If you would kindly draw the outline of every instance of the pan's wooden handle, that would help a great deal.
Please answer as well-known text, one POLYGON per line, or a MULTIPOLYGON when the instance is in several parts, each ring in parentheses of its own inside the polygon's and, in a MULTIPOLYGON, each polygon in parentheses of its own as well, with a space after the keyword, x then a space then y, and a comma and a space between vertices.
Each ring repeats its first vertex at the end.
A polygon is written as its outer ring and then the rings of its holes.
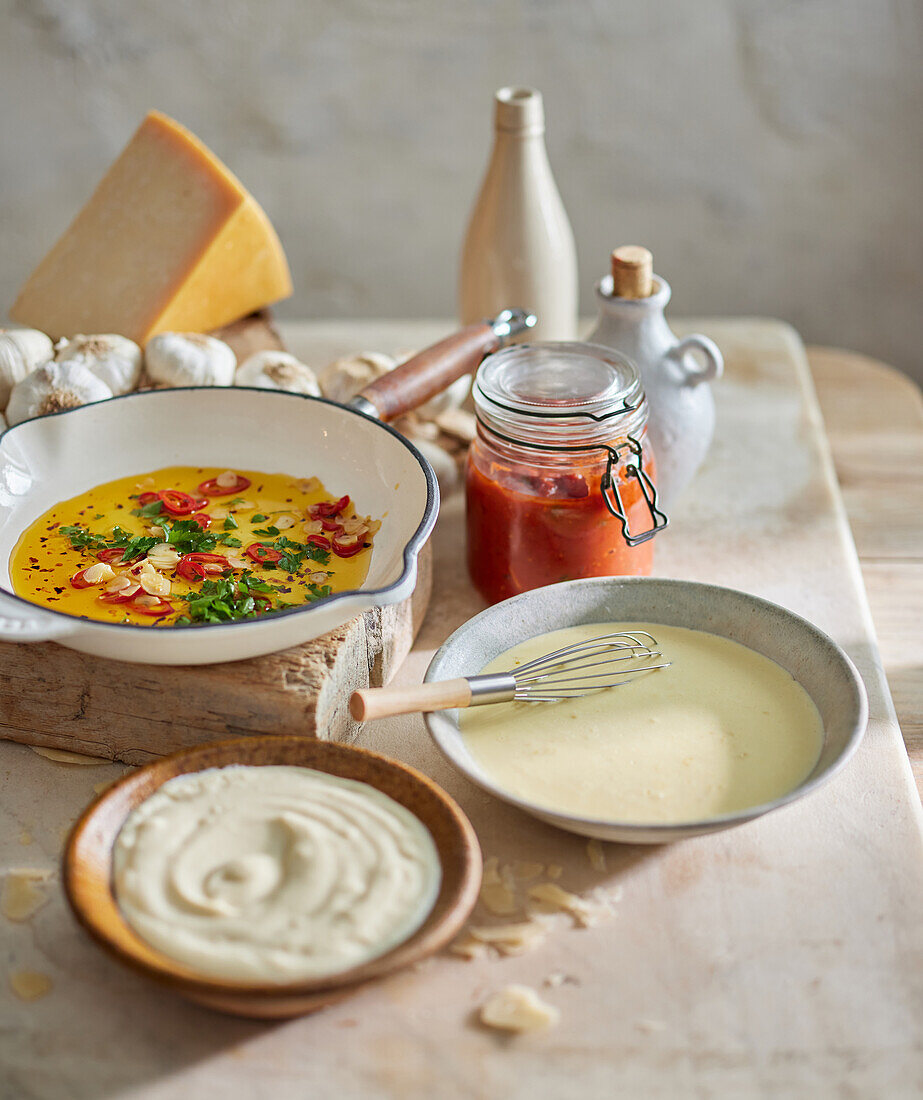
POLYGON ((501 340, 490 323, 481 322, 467 327, 419 353, 403 364, 379 378, 364 389, 359 396, 373 405, 382 421, 388 421, 421 405, 444 390, 458 378, 475 370, 485 355, 500 346, 501 340))
POLYGON ((401 714, 427 712, 471 705, 472 694, 469 682, 464 677, 450 680, 413 686, 398 686, 355 690, 350 699, 350 711, 354 719, 360 722, 401 714))

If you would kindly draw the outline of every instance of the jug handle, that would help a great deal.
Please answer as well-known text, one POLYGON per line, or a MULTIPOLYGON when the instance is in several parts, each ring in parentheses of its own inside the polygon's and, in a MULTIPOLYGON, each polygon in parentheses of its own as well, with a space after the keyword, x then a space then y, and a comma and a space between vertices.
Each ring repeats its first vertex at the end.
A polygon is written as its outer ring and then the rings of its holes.
POLYGON ((724 362, 722 354, 716 344, 709 338, 700 334, 693 334, 682 339, 667 353, 667 357, 676 363, 685 373, 685 382, 693 386, 718 379, 723 375, 724 362), (697 357, 686 358, 688 352, 698 352, 705 363, 701 366, 697 357))

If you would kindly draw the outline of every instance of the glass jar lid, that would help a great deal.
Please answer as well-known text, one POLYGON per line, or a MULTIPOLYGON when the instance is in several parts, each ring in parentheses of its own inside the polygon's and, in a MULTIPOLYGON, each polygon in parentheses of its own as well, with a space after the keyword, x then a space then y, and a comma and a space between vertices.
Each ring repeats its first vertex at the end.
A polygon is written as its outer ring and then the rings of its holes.
POLYGON ((639 435, 648 420, 647 405, 638 371, 628 359, 608 348, 580 342, 550 342, 537 344, 512 345, 487 357, 478 370, 472 392, 478 418, 487 429, 512 441, 547 445, 549 449, 603 446, 616 439, 639 435))

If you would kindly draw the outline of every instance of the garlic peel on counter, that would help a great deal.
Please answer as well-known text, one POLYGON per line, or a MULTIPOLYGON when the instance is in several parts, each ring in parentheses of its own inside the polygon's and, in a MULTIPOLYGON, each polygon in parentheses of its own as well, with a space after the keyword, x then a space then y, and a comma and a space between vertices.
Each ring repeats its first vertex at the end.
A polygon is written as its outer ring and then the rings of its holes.
POLYGON ((38 367, 13 387, 6 413, 7 420, 11 426, 28 419, 62 411, 111 398, 113 394, 110 388, 86 368, 79 364, 56 363, 52 361, 38 367))
POLYGON ((153 381, 172 386, 229 386, 233 384, 236 367, 236 356, 228 344, 214 337, 197 333, 181 333, 165 332, 155 336, 147 343, 145 351, 145 362, 147 373, 153 381))
POLYGON ((15 329, 1 328, 0 333, 0 412, 6 408, 13 387, 41 364, 54 358, 53 343, 47 335, 35 329, 15 329))
POLYGON ((137 387, 141 372, 142 360, 142 349, 133 341, 117 334, 85 335, 80 334, 70 339, 62 339, 55 347, 55 360, 60 363, 78 363, 89 370, 108 386, 114 394, 121 395, 132 391, 137 387))
POLYGON ((234 380, 235 385, 291 392, 320 397, 321 392, 316 375, 309 367, 287 352, 274 350, 264 350, 251 355, 238 367, 234 380))

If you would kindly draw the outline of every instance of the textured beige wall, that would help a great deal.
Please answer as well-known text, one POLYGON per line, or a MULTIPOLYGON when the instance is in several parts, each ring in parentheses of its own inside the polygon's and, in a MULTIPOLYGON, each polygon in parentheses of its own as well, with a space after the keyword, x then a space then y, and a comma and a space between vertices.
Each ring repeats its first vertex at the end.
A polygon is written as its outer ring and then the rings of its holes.
POLYGON ((293 267, 297 292, 285 315, 443 316, 454 310, 458 245, 488 152, 491 92, 503 83, 532 83, 545 92, 552 163, 578 239, 583 311, 592 311, 592 288, 614 243, 643 242, 655 249, 656 269, 673 283, 676 313, 776 315, 792 321, 808 340, 858 348, 923 377, 921 287, 923 208, 923 5, 917 0, 544 0, 530 3, 507 0, 221 0, 0 0, 0 228, 0 304, 9 302, 19 282, 59 233, 149 106, 158 106, 190 126, 231 165, 264 203, 281 234, 293 267))

